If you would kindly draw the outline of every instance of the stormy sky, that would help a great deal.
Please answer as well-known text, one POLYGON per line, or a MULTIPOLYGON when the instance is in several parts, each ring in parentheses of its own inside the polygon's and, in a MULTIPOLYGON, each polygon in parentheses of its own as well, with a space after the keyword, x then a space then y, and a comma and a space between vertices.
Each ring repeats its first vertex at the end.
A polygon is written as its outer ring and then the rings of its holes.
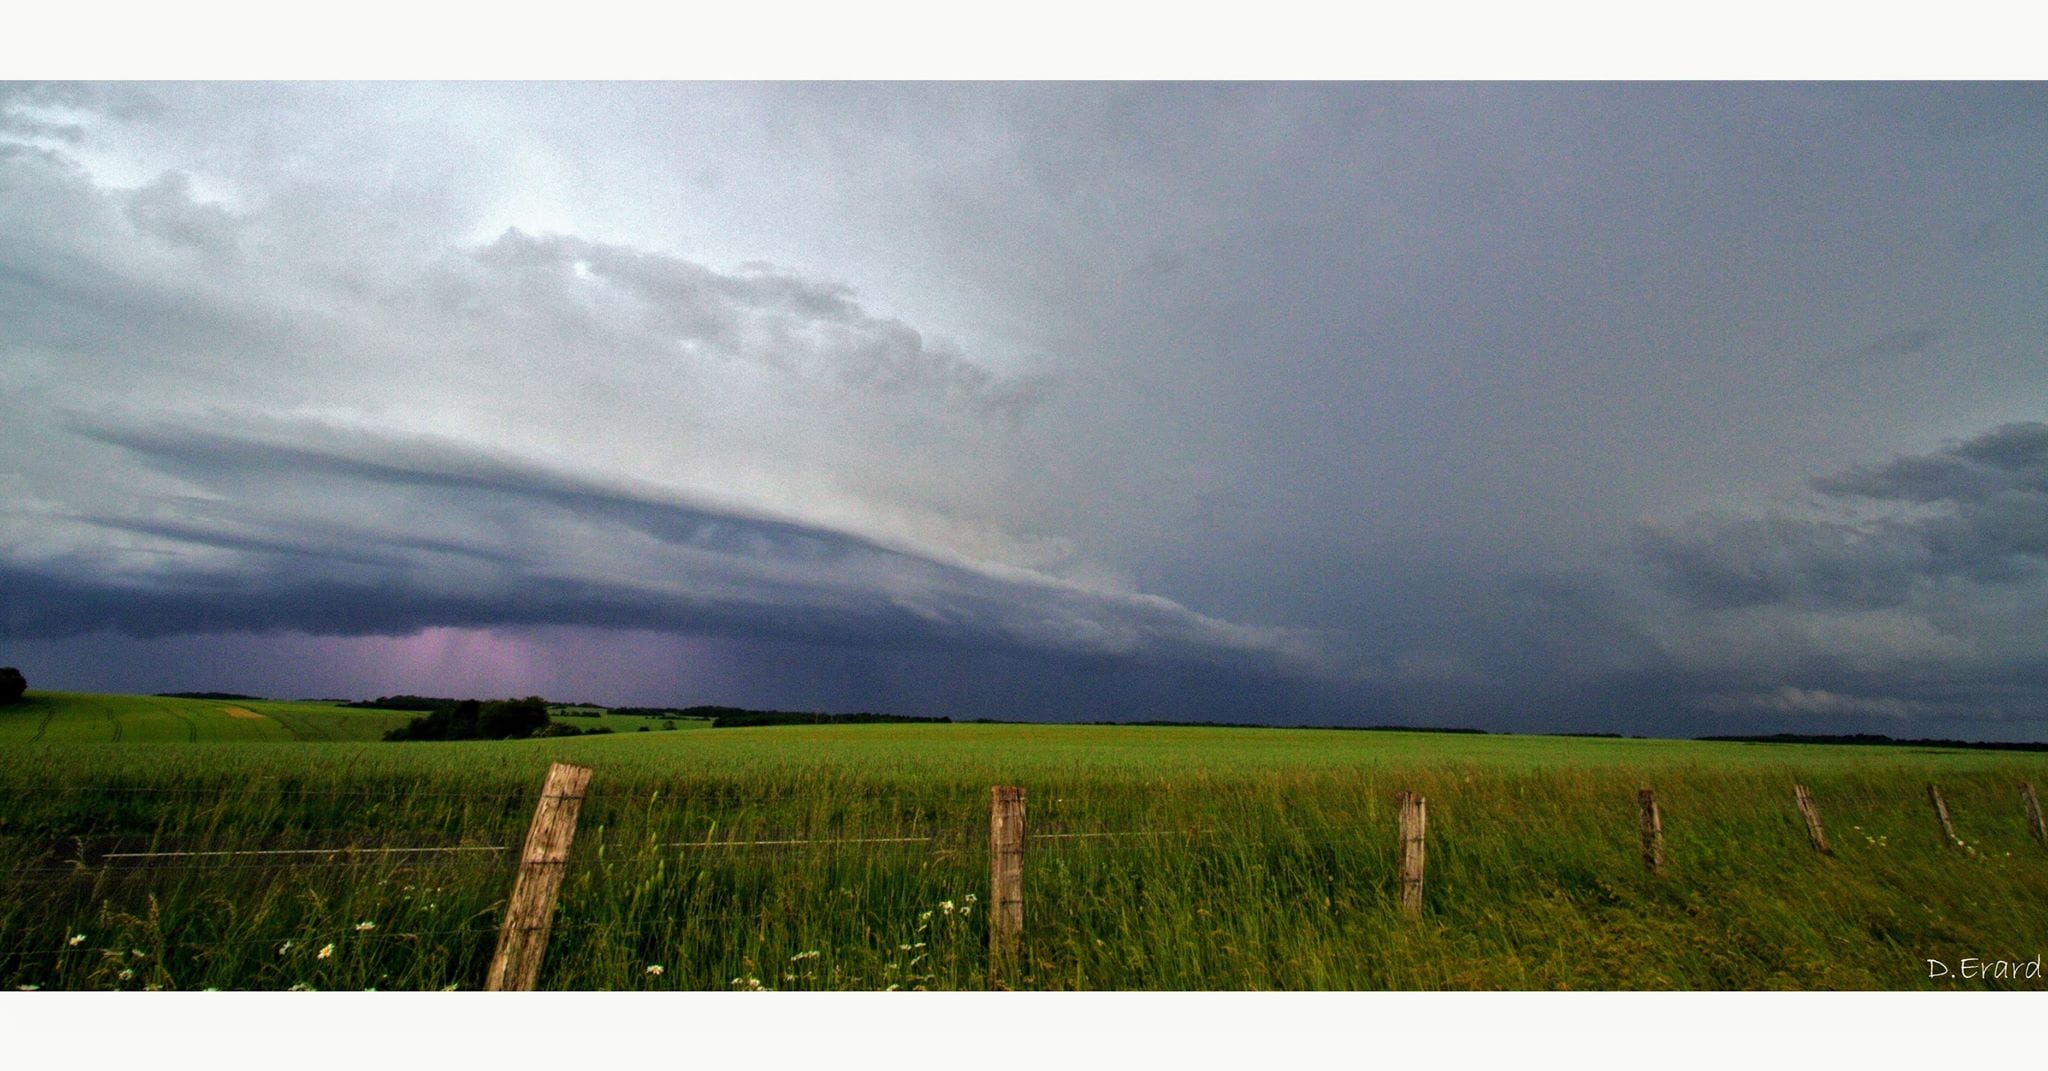
POLYGON ((538 694, 619 704, 717 703, 1018 719, 1178 719, 1672 733, 1860 731, 1992 739, 2048 737, 2048 88, 2040 84, 1518 83, 567 83, 0 84, 0 657, 42 688, 321 696, 538 694))

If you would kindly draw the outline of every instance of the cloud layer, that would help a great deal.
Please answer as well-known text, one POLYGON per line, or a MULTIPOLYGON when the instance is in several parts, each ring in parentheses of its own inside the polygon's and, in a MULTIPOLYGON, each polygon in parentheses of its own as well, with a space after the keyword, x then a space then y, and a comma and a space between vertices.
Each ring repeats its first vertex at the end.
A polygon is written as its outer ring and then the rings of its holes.
POLYGON ((1798 727, 2048 735, 2043 593, 2048 229, 2038 182, 2048 97, 2035 85, 451 85, 10 85, 0 89, 0 643, 76 686, 235 687, 233 650, 269 651, 330 691, 379 692, 378 658, 455 671, 420 650, 504 650, 501 692, 532 670, 586 695, 1060 716, 1148 715, 1677 732, 1798 727), (606 660, 606 635, 645 657, 606 660))

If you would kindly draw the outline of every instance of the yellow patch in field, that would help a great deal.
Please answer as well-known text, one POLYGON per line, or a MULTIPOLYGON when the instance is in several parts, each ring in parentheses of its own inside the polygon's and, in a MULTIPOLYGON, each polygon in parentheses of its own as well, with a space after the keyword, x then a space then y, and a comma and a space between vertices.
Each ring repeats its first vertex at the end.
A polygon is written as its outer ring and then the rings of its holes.
POLYGON ((225 707, 222 712, 232 718, 265 720, 266 716, 258 712, 241 707, 225 707))

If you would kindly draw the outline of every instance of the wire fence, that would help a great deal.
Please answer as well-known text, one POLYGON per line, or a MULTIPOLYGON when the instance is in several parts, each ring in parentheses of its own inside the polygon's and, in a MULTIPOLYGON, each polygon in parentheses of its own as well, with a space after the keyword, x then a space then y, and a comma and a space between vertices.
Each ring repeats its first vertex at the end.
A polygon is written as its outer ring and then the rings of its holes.
MULTIPOLYGON (((17 865, 0 868, 0 882, 15 894, 193 875, 396 875, 437 868, 480 886, 510 881, 522 848, 510 821, 477 835, 488 843, 393 843, 407 833, 367 834, 350 824, 251 831, 227 827, 165 836, 97 832, 0 838, 17 865), (328 834, 336 843, 306 844, 328 834), (291 843, 261 843, 264 835, 291 843)), ((900 828, 772 827, 780 804, 830 815, 835 801, 794 794, 719 790, 696 793, 666 789, 598 797, 605 815, 640 815, 639 827, 593 830, 597 846, 575 857, 580 868, 631 868, 712 854, 843 853, 859 858, 880 852, 962 857, 991 853, 990 841, 976 827, 978 809, 943 791, 867 794, 857 802, 882 814, 917 816, 924 824, 900 828), (678 837, 667 833, 666 814, 711 823, 704 837, 678 837), (744 809, 741 817, 713 814, 719 806, 744 809), (956 822, 935 820, 942 811, 958 815, 956 822)), ((1143 816, 1157 809, 1069 794, 1053 797, 1027 838, 1034 852, 1154 859, 1174 845, 1233 843, 1242 847, 1362 849, 1375 858, 1395 858, 1395 809, 1379 799, 1361 799, 1352 815, 1333 815, 1326 799, 1315 810, 1333 821, 1289 821, 1282 797, 1182 827, 1087 828, 1080 820, 1094 814, 1143 816)), ((667 900, 677 915, 646 923, 613 915, 596 921, 564 917, 554 923, 558 940, 599 933, 612 942, 675 936, 725 924, 786 925, 789 906, 762 895, 760 907, 733 910, 731 901, 667 900)), ((1824 816, 1845 833, 1873 814, 1911 819, 1930 835, 1936 826, 1929 796, 1859 785, 1836 785, 1811 794, 1824 816)), ((401 810, 412 800, 532 806, 533 793, 427 790, 398 792, 305 787, 283 780, 241 789, 282 799, 374 800, 401 810)), ((433 928, 406 924, 347 934, 349 940, 371 943, 463 945, 469 955, 500 936, 496 924, 433 928)), ((284 952, 333 938, 333 925, 264 935, 169 935, 158 946, 185 952, 273 946, 284 952)), ((1958 818, 1981 824, 1995 811, 2016 821, 2029 794, 1972 782, 1949 795, 1958 818)), ((68 785, 35 790, 55 793, 223 803, 220 794, 202 789, 120 785, 68 785)), ((68 941, 56 946, 30 944, 0 949, 0 962, 53 962, 114 954, 68 941)), ((1482 811, 1495 836, 1541 833, 1557 815, 1521 813, 1495 799, 1482 811)), ((1783 798, 1720 809, 1728 814, 1767 808, 1791 831, 1799 820, 1789 790, 1783 798)), ((1614 830, 1611 840, 1627 843, 1619 816, 1630 811, 1619 801, 1577 821, 1614 830)), ((1689 788, 1674 794, 1681 827, 1691 806, 1714 800, 1713 794, 1689 788)), ((1437 801, 1454 838, 1461 834, 1455 790, 1437 801)), ((500 895, 469 905, 474 917, 495 916, 506 904, 500 895)), ((2048 834, 2033 816, 2030 834, 2048 847, 2048 834)))
MULTIPOLYGON (((227 827, 196 834, 80 831, 60 833, 0 834, 0 842, 44 858, 41 865, 0 868, 0 878, 18 873, 205 865, 200 861, 278 859, 289 865, 355 865, 379 857, 498 854, 516 851, 516 836, 509 822, 490 841, 478 842, 457 833, 435 843, 418 843, 418 834, 368 833, 354 826, 295 827, 252 833, 227 827), (325 833, 345 838, 338 843, 261 844, 265 836, 310 839, 325 833), (223 837, 238 842, 232 847, 182 845, 210 845, 223 837)), ((951 850, 983 846, 964 803, 952 808, 964 816, 956 823, 866 830, 863 835, 817 835, 810 829, 776 830, 765 805, 794 801, 815 808, 820 800, 768 794, 691 796, 666 791, 606 800, 610 813, 656 813, 663 807, 709 825, 703 836, 653 836, 635 847, 695 851, 912 845, 951 850), (756 808, 734 817, 717 815, 685 805, 712 801, 756 808), (737 831, 752 825, 751 836, 737 831)), ((1034 803, 1030 841, 1040 843, 1206 838, 1241 835, 1320 837, 1384 834, 1394 810, 1373 808, 1364 820, 1306 823, 1274 821, 1272 810, 1241 814, 1242 829, 1215 825, 1118 829, 1076 828, 1043 814, 1064 809, 1034 803)), ((1829 790, 1811 794, 1825 813, 1901 813, 1927 810, 1928 800, 1916 794, 1829 790)), ((346 790, 293 791, 295 795, 343 799, 376 798, 402 814, 409 799, 519 802, 507 815, 521 817, 534 800, 532 793, 412 792, 402 796, 346 790)), ((218 804, 218 794, 189 789, 78 785, 34 790, 83 794, 203 797, 218 804)), ((2021 814, 2015 803, 1975 794, 1950 793, 1948 802, 1970 804, 1970 819, 1981 819, 1985 809, 2011 810, 2015 822, 2021 814)), ((882 813, 930 814, 933 795, 873 796, 864 803, 915 803, 914 807, 882 808, 882 813)), ((1768 804, 1788 819, 1797 818, 1788 794, 1783 806, 1768 804)), ((1493 814, 1492 821, 1541 821, 1493 814)), ((1091 809, 1085 804, 1063 810, 1081 813, 1091 809)), ((646 825, 657 833, 665 826, 653 820, 646 825)))

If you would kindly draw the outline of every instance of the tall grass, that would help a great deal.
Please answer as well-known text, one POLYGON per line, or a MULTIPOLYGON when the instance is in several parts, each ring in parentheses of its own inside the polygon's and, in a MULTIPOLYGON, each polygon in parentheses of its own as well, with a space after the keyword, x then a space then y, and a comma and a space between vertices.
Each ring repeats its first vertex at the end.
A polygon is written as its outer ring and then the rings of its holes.
POLYGON ((853 989, 985 987, 988 785, 1015 782, 1029 789, 1025 956, 1005 986, 1040 989, 1649 989, 2041 987, 2041 980, 1927 978, 1926 959, 2031 959, 2048 947, 2048 851, 2027 834, 2015 786, 2048 770, 2035 756, 1527 739, 1019 726, 860 726, 718 731, 508 744, 68 744, 16 748, 0 765, 0 984, 49 988, 472 988, 482 983, 532 804, 548 760, 582 761, 596 768, 540 984, 555 989, 853 989), (1429 864, 1420 919, 1396 909, 1394 792, 1430 798, 1429 864), (1639 860, 1634 791, 1652 785, 1664 808, 1667 867, 1653 876, 1639 860), (1813 787, 1837 854, 1814 854, 1790 797, 1795 779, 1813 787), (1923 791, 1939 780, 1965 844, 1942 843, 1923 791), (334 853, 141 856, 148 852, 282 852, 355 847, 334 853))

